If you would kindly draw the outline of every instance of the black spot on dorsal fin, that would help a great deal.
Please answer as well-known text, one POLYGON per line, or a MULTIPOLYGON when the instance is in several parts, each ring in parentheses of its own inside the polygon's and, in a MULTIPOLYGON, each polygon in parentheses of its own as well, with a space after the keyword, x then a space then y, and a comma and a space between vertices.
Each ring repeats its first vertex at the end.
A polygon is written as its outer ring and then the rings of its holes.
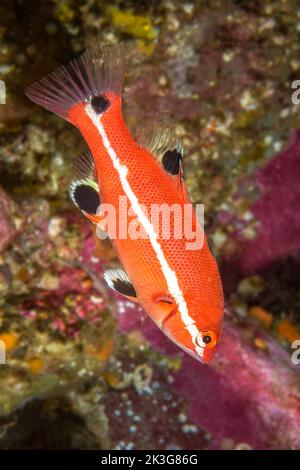
POLYGON ((172 149, 174 150, 167 150, 164 154, 162 158, 162 164, 165 170, 169 173, 173 175, 178 175, 180 171, 181 164, 182 158, 182 154, 176 149, 172 149))
POLYGON ((179 175, 181 169, 182 171, 182 164, 183 148, 180 141, 177 137, 175 132, 175 128, 173 123, 169 116, 164 116, 159 119, 147 119, 150 123, 141 130, 138 139, 139 144, 150 152, 162 165, 167 172, 173 175, 179 175))
POLYGON ((110 102, 105 96, 101 95, 94 97, 91 101, 91 105, 93 109, 97 114, 101 114, 105 112, 109 107, 110 106, 110 102))
POLYGON ((135 299, 137 295, 135 289, 122 265, 120 263, 116 263, 115 266, 110 267, 106 268, 104 273, 104 277, 109 287, 118 292, 118 293, 130 298, 135 299))

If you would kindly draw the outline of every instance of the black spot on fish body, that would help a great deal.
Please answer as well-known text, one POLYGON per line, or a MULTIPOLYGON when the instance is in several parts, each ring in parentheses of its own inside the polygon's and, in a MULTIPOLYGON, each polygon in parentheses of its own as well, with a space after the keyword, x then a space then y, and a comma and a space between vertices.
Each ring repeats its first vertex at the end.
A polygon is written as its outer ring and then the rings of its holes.
POLYGON ((162 164, 165 170, 169 173, 173 175, 178 175, 179 173, 182 156, 180 152, 178 150, 174 149, 175 150, 169 150, 164 153, 162 160, 162 164))
POLYGON ((96 112, 97 114, 101 114, 103 113, 108 109, 110 105, 110 101, 104 96, 102 95, 101 95, 94 97, 91 101, 91 105, 95 113, 96 112))
POLYGON ((78 184, 74 189, 72 197, 74 201, 79 207, 81 210, 86 212, 90 214, 96 214, 98 208, 100 204, 100 200, 98 192, 92 187, 85 184, 78 184))

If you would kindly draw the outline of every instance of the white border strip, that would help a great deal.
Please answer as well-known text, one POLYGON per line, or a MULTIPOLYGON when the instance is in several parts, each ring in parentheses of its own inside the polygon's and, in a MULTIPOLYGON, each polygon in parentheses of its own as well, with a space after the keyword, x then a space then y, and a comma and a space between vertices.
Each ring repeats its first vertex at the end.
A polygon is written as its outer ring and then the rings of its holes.
POLYGON ((204 349, 197 345, 196 341, 199 331, 194 321, 189 314, 187 305, 177 279, 176 274, 169 265, 163 253, 162 247, 157 240, 158 236, 153 226, 145 214, 127 179, 128 168, 121 164, 120 160, 111 145, 101 122, 101 117, 95 113, 91 105, 89 103, 85 108, 86 115, 90 118, 93 124, 97 129, 102 139, 104 147, 105 147, 119 175, 123 189, 129 200, 133 209, 142 225, 149 237, 149 239, 160 265, 167 284, 169 292, 178 304, 178 309, 183 323, 190 334, 192 341, 199 356, 203 356, 204 349))

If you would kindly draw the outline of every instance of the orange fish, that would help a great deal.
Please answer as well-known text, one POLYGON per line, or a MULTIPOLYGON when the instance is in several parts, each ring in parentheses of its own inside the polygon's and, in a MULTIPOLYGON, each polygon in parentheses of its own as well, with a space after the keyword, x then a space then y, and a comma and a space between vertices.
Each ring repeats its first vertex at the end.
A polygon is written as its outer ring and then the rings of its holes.
POLYGON ((130 134, 123 119, 121 106, 125 61, 124 46, 102 46, 95 45, 88 48, 81 57, 36 82, 26 90, 26 94, 32 101, 57 114, 78 127, 91 150, 77 159, 74 166, 74 174, 70 189, 71 198, 87 217, 101 228, 109 232, 121 264, 108 267, 104 275, 108 285, 120 293, 140 303, 147 313, 169 338, 190 355, 204 363, 209 363, 217 346, 224 309, 222 285, 217 265, 208 245, 201 225, 189 200, 182 176, 182 149, 171 128, 161 128, 157 125, 138 142, 130 134), (108 208, 113 208, 115 213, 115 233, 108 226, 108 208), (152 215, 153 207, 164 220, 153 222, 152 215), (191 235, 181 229, 188 224, 191 228, 191 235), (187 247, 194 240, 196 248, 187 247), (131 214, 127 219, 126 205, 131 214), (175 209, 169 213, 168 219, 166 209, 175 209), (196 241, 202 238, 202 243, 197 245, 196 241))

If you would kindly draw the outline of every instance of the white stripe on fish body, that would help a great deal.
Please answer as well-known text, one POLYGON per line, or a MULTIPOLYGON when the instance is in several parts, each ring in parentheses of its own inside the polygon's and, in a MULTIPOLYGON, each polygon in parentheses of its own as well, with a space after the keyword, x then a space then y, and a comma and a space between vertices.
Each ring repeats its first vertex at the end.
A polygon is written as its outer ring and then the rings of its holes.
POLYGON ((162 247, 157 240, 158 236, 153 226, 144 212, 127 179, 128 170, 126 166, 122 165, 115 151, 111 145, 101 122, 101 117, 95 112, 89 103, 85 108, 86 115, 90 118, 92 122, 97 129, 102 139, 104 145, 119 175, 123 189, 129 200, 134 211, 149 237, 150 242, 153 248, 160 265, 168 286, 169 291, 178 304, 178 309, 183 323, 190 334, 198 355, 203 356, 203 349, 197 345, 196 341, 199 331, 194 321, 189 314, 186 302, 180 288, 176 274, 169 265, 163 253, 162 247))

